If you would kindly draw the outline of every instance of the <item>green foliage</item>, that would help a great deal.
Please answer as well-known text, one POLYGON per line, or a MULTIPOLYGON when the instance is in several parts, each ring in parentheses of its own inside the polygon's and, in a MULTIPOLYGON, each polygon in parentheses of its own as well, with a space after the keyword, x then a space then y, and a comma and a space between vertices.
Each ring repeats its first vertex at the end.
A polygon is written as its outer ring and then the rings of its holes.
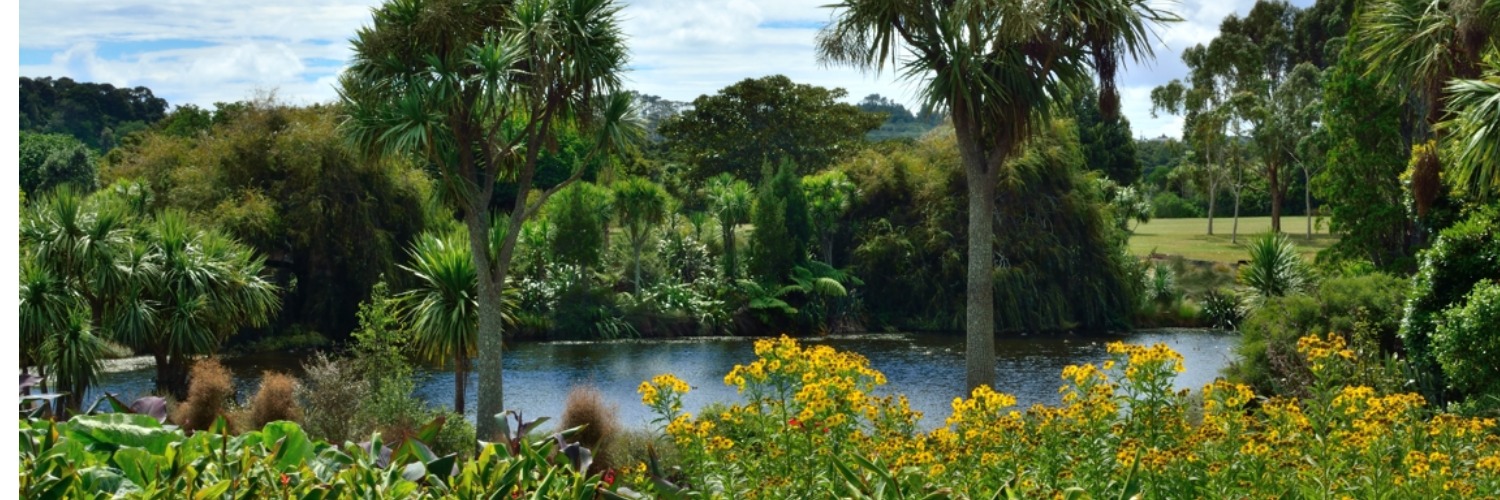
POLYGON ((641 255, 654 228, 665 220, 674 202, 661 186, 645 178, 633 177, 614 183, 611 187, 613 194, 612 204, 616 218, 625 230, 631 246, 632 252, 631 257, 635 272, 634 287, 637 292, 643 287, 641 268, 641 255))
POLYGON ((690 176, 696 181, 727 172, 756 186, 763 181, 760 164, 788 162, 797 169, 796 176, 818 171, 832 164, 861 142, 865 133, 879 127, 883 120, 880 115, 864 112, 854 105, 838 102, 847 95, 845 90, 795 83, 785 76, 777 75, 753 79, 746 79, 724 88, 712 96, 701 96, 693 101, 691 109, 663 122, 659 129, 669 148, 695 167, 690 176))
POLYGON ((56 325, 57 329, 47 336, 41 348, 41 362, 46 364, 48 370, 53 376, 57 388, 68 393, 65 397, 66 407, 75 413, 81 409, 84 395, 88 389, 96 384, 101 370, 100 363, 104 356, 105 348, 103 340, 96 334, 85 313, 76 309, 61 323, 56 325))
POLYGON ((134 131, 140 130, 162 119, 168 106, 166 100, 156 97, 147 87, 117 88, 107 83, 78 82, 66 77, 54 79, 50 77, 36 78, 21 77, 18 103, 21 131, 64 134, 72 136, 92 149, 101 151, 113 148, 120 140, 134 131))
POLYGON ((712 177, 708 180, 706 191, 709 205, 720 225, 724 259, 724 276, 734 280, 739 277, 737 258, 738 252, 736 241, 735 225, 750 222, 751 211, 754 201, 754 193, 749 183, 736 179, 728 173, 712 177))
POLYGON ((309 436, 335 443, 341 443, 359 437, 361 432, 355 426, 360 407, 370 399, 371 382, 358 367, 354 358, 335 358, 321 352, 304 362, 304 376, 297 392, 298 400, 306 411, 303 424, 309 436))
MULTIPOLYGON (((1500 43, 1491 51, 1487 74, 1481 79, 1451 81, 1446 90, 1450 97, 1446 106, 1453 117, 1442 125, 1447 128, 1458 153, 1453 171, 1453 183, 1464 188, 1467 192, 1482 198, 1492 198, 1500 194, 1500 128, 1494 124, 1500 123, 1500 43)), ((1500 16, 1500 6, 1491 9, 1500 16)), ((1495 30, 1500 37, 1500 29, 1495 30)))
MULTIPOLYGON (((360 378, 367 381, 371 387, 380 387, 386 380, 407 378, 413 373, 407 356, 415 337, 402 319, 399 301, 392 297, 385 282, 381 281, 373 287, 371 296, 361 304, 358 314, 359 328, 352 333, 354 343, 352 351, 354 367, 360 378)), ((330 375, 334 380, 341 377, 330 375)))
POLYGON ((1446 401, 1442 372, 1433 354, 1432 340, 1444 311, 1461 304, 1477 283, 1486 279, 1500 282, 1500 205, 1493 204, 1476 210, 1462 221, 1442 231, 1432 246, 1420 254, 1421 265, 1411 285, 1400 330, 1401 340, 1423 380, 1425 395, 1437 401, 1446 401))
POLYGON ((1309 281, 1312 277, 1309 269, 1285 234, 1272 232, 1258 236, 1249 243, 1249 261, 1239 269, 1239 282, 1248 287, 1262 299, 1287 295, 1304 289, 1309 286, 1309 281))
POLYGON ((1326 152, 1325 165, 1313 181, 1312 190, 1317 197, 1325 201, 1323 208, 1329 214, 1329 230, 1341 237, 1319 260, 1367 260, 1386 270, 1405 270, 1412 268, 1411 258, 1413 251, 1408 233, 1410 224, 1403 201, 1404 190, 1400 177, 1406 166, 1407 151, 1402 140, 1402 115, 1399 97, 1376 86, 1375 76, 1367 76, 1368 65, 1349 51, 1325 74, 1323 128, 1319 138, 1326 152))
POLYGON ((877 129, 869 131, 865 136, 868 141, 875 142, 893 140, 915 140, 942 123, 946 117, 929 109, 922 109, 915 115, 902 104, 878 94, 870 94, 858 103, 858 107, 864 112, 887 115, 885 121, 877 129))
POLYGON ((802 177, 801 184, 807 204, 808 219, 820 248, 820 259, 826 263, 832 264, 834 240, 844 214, 850 209, 857 195, 856 188, 844 173, 838 170, 830 170, 816 174, 802 177))
POLYGON ((515 450, 496 444, 487 445, 470 459, 453 453, 438 455, 446 438, 447 426, 411 436, 374 435, 366 445, 347 443, 340 445, 310 438, 296 423, 278 421, 236 436, 224 431, 222 422, 212 430, 185 435, 181 430, 169 430, 147 415, 105 414, 58 422, 30 420, 21 422, 20 496, 24 498, 83 498, 97 495, 150 498, 191 495, 203 498, 233 497, 458 499, 494 496, 538 498, 620 498, 620 493, 601 476, 577 472, 587 468, 589 451, 558 437, 519 441, 515 450))
POLYGON ((461 413, 464 408, 464 398, 469 361, 477 352, 478 301, 477 296, 477 272, 470 252, 467 234, 460 230, 441 236, 425 233, 417 239, 410 251, 411 265, 402 267, 416 277, 417 284, 402 295, 404 316, 412 332, 412 351, 425 361, 443 367, 451 361, 455 374, 455 410, 461 413))
POLYGON ((766 183, 759 189, 751 218, 755 227, 749 253, 749 274, 763 283, 778 283, 788 278, 794 267, 807 261, 813 229, 808 211, 808 203, 801 184, 791 163, 783 162, 774 175, 766 177, 766 183))
POLYGON ((1196 203, 1182 198, 1171 192, 1160 192, 1151 199, 1151 204, 1154 218, 1198 218, 1204 215, 1203 209, 1196 203))
POLYGON ((1250 311, 1240 328, 1243 336, 1237 351, 1241 358, 1227 371, 1231 378, 1249 384, 1258 391, 1270 394, 1296 394, 1307 389, 1307 373, 1297 360, 1296 343, 1303 335, 1333 333, 1348 337, 1361 347, 1364 362, 1377 364, 1400 347, 1396 335, 1402 320, 1401 305, 1406 299, 1404 279, 1377 273, 1351 277, 1331 277, 1323 280, 1308 294, 1297 294, 1266 299, 1250 311))
POLYGON ((1476 396, 1500 395, 1500 335, 1495 335, 1495 327, 1500 324, 1500 286, 1495 281, 1484 280, 1475 284, 1471 291, 1460 301, 1445 309, 1437 319, 1432 338, 1433 357, 1441 367, 1451 388, 1461 394, 1476 396))
POLYGON ((551 254, 557 261, 587 269, 595 266, 602 260, 605 234, 612 209, 609 190, 589 182, 579 182, 565 188, 547 201, 546 216, 552 226, 550 246, 551 254))
POLYGON ((356 309, 382 275, 397 276, 395 265, 400 249, 427 225, 424 207, 432 192, 429 179, 412 165, 400 159, 371 160, 350 149, 338 130, 338 110, 327 106, 293 107, 269 100, 222 106, 209 129, 182 137, 166 131, 147 132, 137 143, 116 150, 100 175, 104 180, 137 179, 152 191, 150 210, 176 209, 232 235, 252 247, 279 271, 285 306, 277 324, 304 323, 341 341, 355 326, 356 309))
POLYGON ((1220 288, 1208 290, 1201 298, 1203 316, 1213 328, 1225 330, 1237 330, 1244 319, 1246 312, 1245 307, 1238 295, 1231 290, 1220 288))
POLYGON ((1076 91, 1072 112, 1077 124, 1080 144, 1083 152, 1085 168, 1102 172, 1108 179, 1121 186, 1132 186, 1141 178, 1142 167, 1138 161, 1136 151, 1136 141, 1132 135, 1129 121, 1121 115, 1111 119, 1105 119, 1099 106, 1098 90, 1088 81, 1086 85, 1076 91))
POLYGON ((23 131, 19 140, 19 173, 21 189, 32 197, 38 197, 60 185, 68 184, 85 194, 97 189, 97 160, 94 154, 85 144, 70 136, 59 134, 41 134, 23 131))

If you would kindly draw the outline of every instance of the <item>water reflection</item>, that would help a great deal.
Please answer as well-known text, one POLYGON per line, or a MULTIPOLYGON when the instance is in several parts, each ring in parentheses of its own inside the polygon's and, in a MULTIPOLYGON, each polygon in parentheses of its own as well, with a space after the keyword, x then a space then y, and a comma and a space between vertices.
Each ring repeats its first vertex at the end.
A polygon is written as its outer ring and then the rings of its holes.
MULTIPOLYGON (((577 384, 594 384, 617 409, 624 425, 646 427, 652 417, 640 403, 636 389, 640 382, 660 373, 672 372, 695 388, 684 400, 685 408, 695 412, 711 402, 737 402, 740 396, 721 380, 731 367, 754 360, 752 338, 696 338, 676 340, 522 343, 508 350, 505 359, 506 407, 522 410, 528 417, 560 415, 567 392, 577 384)), ((1153 330, 1122 337, 1011 337, 997 340, 997 389, 1015 395, 1021 408, 1036 403, 1057 404, 1061 369, 1070 364, 1102 362, 1107 356, 1106 343, 1119 339, 1144 344, 1164 342, 1184 355, 1187 372, 1178 375, 1177 387, 1197 389, 1214 379, 1231 359, 1236 335, 1192 330, 1153 330)), ((964 372, 962 336, 911 334, 867 334, 802 340, 860 353, 889 379, 882 393, 907 395, 914 410, 924 412, 923 427, 939 426, 949 413, 952 399, 962 393, 964 372)), ((242 401, 249 397, 262 369, 296 370, 298 360, 274 357, 239 358, 225 362, 235 371, 242 401)), ((416 374, 417 395, 435 406, 452 406, 454 376, 448 371, 419 369, 416 374)), ((149 366, 139 370, 107 374, 100 380, 103 388, 130 396, 149 392, 153 372, 149 366)), ((477 376, 471 376, 467 393, 471 420, 477 403, 477 376)))

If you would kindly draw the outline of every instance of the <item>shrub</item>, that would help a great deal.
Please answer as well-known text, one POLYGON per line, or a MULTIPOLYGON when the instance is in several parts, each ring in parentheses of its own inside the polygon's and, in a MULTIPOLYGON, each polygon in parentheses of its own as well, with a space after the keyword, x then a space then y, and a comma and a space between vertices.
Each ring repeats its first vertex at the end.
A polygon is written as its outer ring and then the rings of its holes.
POLYGON ((1361 350, 1369 369, 1364 375, 1371 383, 1387 378, 1378 364, 1397 349, 1395 338, 1401 312, 1398 306, 1404 301, 1405 288, 1401 279, 1378 273, 1365 276, 1329 278, 1310 293, 1266 299, 1249 313, 1242 324, 1242 338, 1237 350, 1240 358, 1226 370, 1232 379, 1248 384, 1258 392, 1272 394, 1304 394, 1309 375, 1297 360, 1296 341, 1304 335, 1337 332, 1348 336, 1361 350))
POLYGON ((1219 380, 1204 386, 1198 399, 1174 389, 1174 374, 1183 371, 1182 357, 1161 343, 1150 347, 1111 342, 1105 363, 1067 366, 1062 372, 1061 404, 1017 409, 1015 397, 982 386, 953 402, 951 416, 936 430, 918 432, 912 414, 899 399, 871 396, 883 379, 859 357, 820 346, 803 348, 787 338, 756 342, 756 361, 732 369, 724 381, 741 389, 745 402, 720 409, 706 409, 697 417, 682 411, 680 401, 688 386, 667 373, 641 384, 642 401, 657 414, 666 434, 681 450, 680 468, 673 474, 653 460, 647 466, 650 476, 624 478, 631 489, 665 497, 790 498, 1188 498, 1336 492, 1358 498, 1471 498, 1500 490, 1500 441, 1493 439, 1496 421, 1432 412, 1418 394, 1386 393, 1352 382, 1359 354, 1338 335, 1300 337, 1294 353, 1313 375, 1309 398, 1262 398, 1247 386, 1219 380))
POLYGON ((1222 288, 1217 288, 1204 293, 1201 300, 1203 316, 1213 328, 1228 330, 1236 330, 1243 321, 1245 313, 1240 297, 1231 290, 1222 288))
POLYGON ((1155 218, 1194 218, 1203 217, 1204 211, 1197 204, 1182 198, 1171 192, 1164 192, 1156 195, 1152 198, 1151 203, 1155 218))
POLYGON ((371 387, 368 381, 354 367, 350 360, 334 358, 320 352, 304 365, 305 377, 303 383, 298 386, 297 394, 302 406, 305 410, 304 427, 310 435, 334 443, 341 443, 353 439, 363 439, 369 436, 357 436, 353 424, 362 402, 369 398, 371 387))
POLYGON ((1467 296, 1476 283, 1484 279, 1500 281, 1500 218, 1500 203, 1477 211, 1465 220, 1442 231, 1431 248, 1420 255, 1421 266, 1411 285, 1400 330, 1401 342, 1410 355, 1425 395, 1436 401, 1446 401, 1449 395, 1444 390, 1443 371, 1433 355, 1430 342, 1442 313, 1467 296))
POLYGON ((223 414, 234 393, 232 373, 215 358, 207 358, 196 362, 190 371, 188 397, 178 408, 173 420, 184 430, 207 430, 219 416, 223 414))
POLYGON ((353 426, 356 439, 363 440, 368 438, 372 432, 379 432, 385 442, 397 442, 414 436, 420 427, 432 420, 424 401, 411 395, 415 385, 409 377, 384 380, 359 407, 353 426))
POLYGON ((581 426, 585 427, 574 437, 579 443, 595 452, 595 463, 598 468, 610 468, 611 462, 605 451, 619 431, 616 407, 607 403, 602 393, 594 385, 575 386, 568 394, 562 416, 562 427, 566 429, 581 426))
POLYGON ((437 455, 457 454, 461 458, 465 459, 473 457, 478 444, 475 426, 467 420, 464 415, 445 411, 437 411, 430 414, 428 422, 440 416, 445 419, 441 429, 432 443, 427 443, 437 455))
POLYGON ((296 378, 286 374, 266 371, 262 376, 259 389, 250 403, 251 421, 254 428, 262 428, 268 423, 281 420, 297 422, 301 421, 303 412, 295 397, 299 384, 296 378))
POLYGON ((1496 335, 1496 328, 1500 326, 1500 284, 1487 280, 1479 282, 1460 304, 1456 304, 1444 311, 1439 318, 1432 339, 1434 356, 1442 368, 1451 387, 1466 395, 1500 395, 1500 335, 1496 335))

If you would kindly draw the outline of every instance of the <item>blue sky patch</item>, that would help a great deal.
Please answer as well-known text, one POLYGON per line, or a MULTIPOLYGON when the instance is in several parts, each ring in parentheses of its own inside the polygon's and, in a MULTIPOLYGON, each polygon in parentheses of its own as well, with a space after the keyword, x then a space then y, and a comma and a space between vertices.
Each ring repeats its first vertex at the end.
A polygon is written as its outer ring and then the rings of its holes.
POLYGON ((757 25, 757 28, 764 29, 821 29, 828 23, 825 21, 797 20, 772 20, 762 22, 757 25))
POLYGON ((96 51, 98 57, 111 60, 121 60, 130 57, 137 57, 146 53, 174 50, 193 49, 211 47, 218 44, 204 41, 180 39, 164 39, 160 40, 111 42, 99 42, 96 51))

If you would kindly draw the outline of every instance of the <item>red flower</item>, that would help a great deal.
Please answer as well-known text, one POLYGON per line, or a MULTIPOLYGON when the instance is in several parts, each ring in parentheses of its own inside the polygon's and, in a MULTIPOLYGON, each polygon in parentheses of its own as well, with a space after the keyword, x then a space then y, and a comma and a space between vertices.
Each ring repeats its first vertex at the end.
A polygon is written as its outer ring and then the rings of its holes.
POLYGON ((615 478, 615 473, 614 469, 609 469, 604 472, 603 477, 603 482, 608 485, 613 485, 615 478))
POLYGON ((802 424, 797 418, 793 417, 787 423, 792 427, 797 428, 801 428, 802 424))
POLYGON ((290 480, 289 476, 285 474, 281 474, 279 479, 282 486, 286 486, 289 485, 290 480))

